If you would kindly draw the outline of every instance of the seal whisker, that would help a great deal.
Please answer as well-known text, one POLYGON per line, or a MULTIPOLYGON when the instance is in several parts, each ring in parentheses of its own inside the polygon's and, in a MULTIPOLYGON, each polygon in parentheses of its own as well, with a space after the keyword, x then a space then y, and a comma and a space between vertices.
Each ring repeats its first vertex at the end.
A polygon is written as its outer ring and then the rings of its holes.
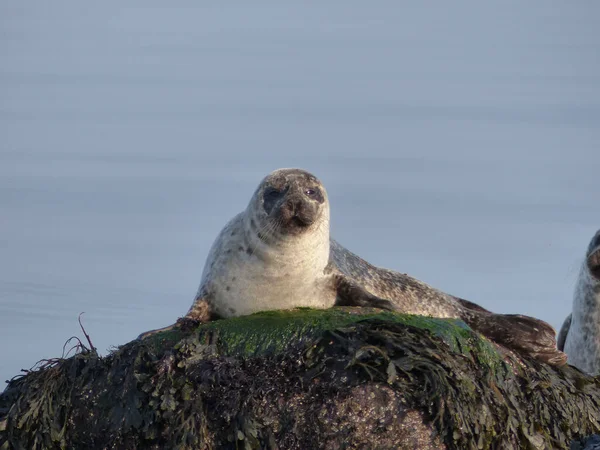
POLYGON ((261 223, 259 227, 256 227, 256 232, 255 234, 258 239, 259 240, 251 239, 247 242, 248 252, 247 252, 249 257, 255 254, 261 241, 268 245, 268 244, 272 243, 274 237, 276 237, 277 233, 275 233, 278 229, 280 225, 280 220, 276 219, 275 221, 268 221, 265 223, 261 223))

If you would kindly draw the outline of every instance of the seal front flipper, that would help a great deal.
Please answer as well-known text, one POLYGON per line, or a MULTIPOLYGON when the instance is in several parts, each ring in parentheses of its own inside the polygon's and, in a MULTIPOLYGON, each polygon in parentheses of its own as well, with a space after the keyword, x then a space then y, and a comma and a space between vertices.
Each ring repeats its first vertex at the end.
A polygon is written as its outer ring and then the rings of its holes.
POLYGON ((557 340, 557 348, 562 351, 564 351, 564 348, 566 340, 571 324, 572 318, 572 314, 569 314, 565 320, 559 332, 557 340))
POLYGON ((151 330, 142 333, 135 339, 139 340, 142 340, 147 338, 151 336, 162 332, 171 330, 176 328, 177 327, 177 323, 170 325, 162 328, 151 330))
POLYGON ((212 297, 208 295, 204 295, 195 299, 187 314, 182 318, 177 323, 187 321, 194 321, 197 323, 206 323, 219 318, 213 307, 212 297))
POLYGON ((465 307, 460 318, 472 328, 496 343, 520 354, 529 355, 548 364, 560 366, 566 364, 567 356, 557 348, 554 329, 544 321, 523 315, 503 314, 492 313, 478 306, 470 307, 472 303, 458 299, 460 304, 465 307))
POLYGON ((342 274, 335 274, 333 277, 334 288, 336 292, 336 297, 335 306, 348 306, 371 307, 379 308, 392 311, 399 311, 399 308, 392 301, 380 298, 370 293, 355 282, 342 274))
POLYGON ((186 316, 179 318, 176 323, 165 327, 141 333, 137 338, 139 341, 158 333, 175 329, 179 329, 186 331, 194 328, 201 323, 205 323, 218 318, 212 309, 211 304, 206 298, 197 298, 192 305, 186 316))

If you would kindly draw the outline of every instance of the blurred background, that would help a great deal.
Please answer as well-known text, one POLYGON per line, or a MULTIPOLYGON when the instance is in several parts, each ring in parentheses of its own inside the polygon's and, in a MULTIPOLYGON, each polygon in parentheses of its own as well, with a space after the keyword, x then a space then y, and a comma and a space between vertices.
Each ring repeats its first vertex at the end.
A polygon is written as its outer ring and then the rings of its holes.
POLYGON ((171 7, 159 1, 113 2, 4 2, 0 3, 0 377, 1 383, 43 358, 60 357, 65 339, 82 334, 76 319, 82 311, 84 325, 101 353, 134 339, 140 332, 170 324, 186 312, 195 295, 209 247, 225 222, 245 207, 261 178, 278 167, 301 167, 319 176, 329 190, 333 233, 337 240, 372 263, 406 272, 444 291, 467 298, 495 311, 536 316, 559 328, 571 308, 573 287, 589 240, 600 225, 600 111, 599 2, 521 1, 426 3, 386 2, 226 2, 181 1, 171 7))

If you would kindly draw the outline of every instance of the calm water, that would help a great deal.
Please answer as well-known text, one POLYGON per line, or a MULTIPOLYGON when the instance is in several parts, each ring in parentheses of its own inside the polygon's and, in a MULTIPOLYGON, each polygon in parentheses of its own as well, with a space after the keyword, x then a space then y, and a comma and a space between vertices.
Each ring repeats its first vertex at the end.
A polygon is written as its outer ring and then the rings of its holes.
POLYGON ((374 263, 407 272, 437 287, 499 312, 517 312, 537 316, 558 327, 570 310, 572 289, 587 243, 600 224, 598 171, 600 167, 600 5, 596 2, 551 2, 439 3, 433 8, 390 1, 367 7, 364 2, 288 5, 277 2, 180 3, 177 8, 146 1, 124 8, 120 2, 0 3, 0 301, 1 381, 42 359, 59 356, 66 338, 80 333, 76 317, 85 310, 84 324, 100 351, 128 342, 143 331, 169 324, 186 311, 195 293, 208 249, 222 225, 245 206, 258 181, 274 168, 298 166, 316 173, 327 185, 332 204, 333 233, 339 241, 374 263))

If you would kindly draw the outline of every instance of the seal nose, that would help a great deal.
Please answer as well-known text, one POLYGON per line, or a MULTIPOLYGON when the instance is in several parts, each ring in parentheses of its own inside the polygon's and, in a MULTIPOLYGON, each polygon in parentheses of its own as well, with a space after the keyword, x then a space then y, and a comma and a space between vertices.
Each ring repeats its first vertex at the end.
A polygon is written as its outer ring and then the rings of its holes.
POLYGON ((283 207, 287 215, 296 225, 305 226, 311 225, 314 221, 313 215, 307 206, 305 201, 301 198, 296 196, 291 196, 285 200, 283 207))
POLYGON ((302 208, 302 200, 301 200, 297 198, 288 198, 286 201, 286 207, 293 217, 297 216, 299 212, 302 208))

